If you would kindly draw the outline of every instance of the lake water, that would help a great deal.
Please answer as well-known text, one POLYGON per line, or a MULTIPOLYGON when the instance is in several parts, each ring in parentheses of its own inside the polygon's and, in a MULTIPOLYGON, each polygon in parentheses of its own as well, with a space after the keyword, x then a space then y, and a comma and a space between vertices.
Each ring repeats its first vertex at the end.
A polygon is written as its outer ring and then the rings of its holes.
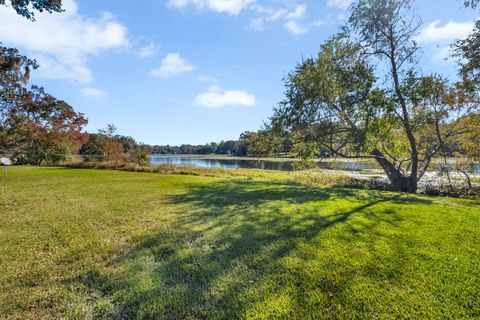
MULTIPOLYGON (((194 155, 151 155, 149 158, 150 164, 157 165, 163 164, 182 165, 190 165, 205 168, 223 168, 234 169, 238 168, 271 170, 290 171, 294 171, 294 164, 296 161, 289 159, 282 160, 278 159, 274 161, 261 159, 258 160, 249 158, 246 159, 234 158, 229 159, 228 157, 220 158, 213 157, 211 158, 194 155)), ((320 168, 328 169, 347 170, 352 170, 356 171, 361 170, 376 169, 376 165, 374 163, 355 161, 356 162, 341 161, 337 162, 323 162, 319 164, 320 168)))

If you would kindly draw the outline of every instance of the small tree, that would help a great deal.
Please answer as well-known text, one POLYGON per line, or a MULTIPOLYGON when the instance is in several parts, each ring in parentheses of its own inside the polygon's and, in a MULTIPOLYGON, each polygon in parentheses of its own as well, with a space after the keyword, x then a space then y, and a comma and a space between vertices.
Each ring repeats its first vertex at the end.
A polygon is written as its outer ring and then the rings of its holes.
POLYGON ((112 124, 108 124, 106 128, 100 129, 98 135, 96 143, 96 148, 95 152, 102 160, 106 160, 118 162, 122 160, 123 154, 123 146, 120 142, 116 137, 116 127, 112 124))

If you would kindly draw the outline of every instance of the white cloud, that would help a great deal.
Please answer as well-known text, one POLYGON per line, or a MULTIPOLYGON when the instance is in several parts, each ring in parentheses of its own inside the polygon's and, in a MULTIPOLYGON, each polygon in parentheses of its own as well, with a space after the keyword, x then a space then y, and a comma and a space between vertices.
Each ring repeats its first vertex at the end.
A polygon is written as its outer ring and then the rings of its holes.
POLYGON ((54 79, 69 80, 80 83, 85 84, 91 83, 93 80, 92 72, 87 66, 85 61, 75 61, 78 63, 69 63, 64 60, 62 61, 60 57, 56 57, 51 55, 45 55, 36 53, 32 53, 32 58, 36 59, 40 63, 40 68, 34 73, 45 79, 54 79))
POLYGON ((207 75, 199 75, 197 78, 198 81, 203 82, 207 82, 214 83, 218 82, 218 79, 214 77, 207 75))
POLYGON ((217 86, 211 86, 207 92, 198 95, 195 99, 195 104, 203 106, 209 108, 220 108, 228 106, 252 106, 256 104, 256 100, 255 96, 243 90, 234 90, 228 91, 224 90, 217 86))
POLYGON ((290 12, 286 17, 286 19, 291 20, 295 20, 303 18, 306 12, 307 8, 308 7, 304 4, 297 6, 294 11, 290 12))
POLYGON ((289 20, 291 21, 288 21, 283 25, 285 29, 294 35, 301 35, 305 34, 309 32, 309 29, 300 25, 300 24, 293 20, 289 20))
POLYGON ((90 87, 85 87, 80 90, 80 91, 83 96, 87 97, 91 97, 96 99, 100 99, 105 97, 107 94, 105 91, 98 89, 90 87))
POLYGON ((346 9, 352 4, 353 0, 327 0, 327 5, 330 6, 337 7, 342 9, 346 9))
POLYGON ((287 10, 285 9, 279 9, 275 11, 274 11, 267 17, 266 18, 267 21, 276 21, 282 18, 288 14, 289 14, 287 10))
POLYGON ((162 59, 161 66, 158 68, 150 71, 150 75, 155 77, 166 78, 173 77, 180 74, 189 72, 193 71, 196 67, 183 58, 181 56, 179 53, 169 53, 162 59))
POLYGON ((452 41, 456 39, 464 38, 473 30, 474 24, 473 22, 455 22, 450 20, 449 22, 442 26, 440 24, 440 20, 436 20, 423 29, 421 31, 415 38, 416 41, 420 43, 436 42, 445 41, 452 41))
POLYGON ((432 62, 437 63, 444 63, 449 58, 451 51, 450 44, 456 39, 460 39, 464 38, 474 29, 474 22, 455 22, 451 20, 443 25, 441 25, 440 19, 432 22, 420 31, 420 33, 414 38, 417 42, 425 44, 426 48, 430 55, 432 62))
POLYGON ((169 0, 167 3, 168 6, 176 8, 183 8, 189 5, 193 5, 201 10, 209 10, 221 13, 226 13, 232 15, 237 15, 243 10, 256 1, 257 0, 169 0))
POLYGON ((262 17, 257 17, 259 18, 255 18, 250 21, 250 27, 251 29, 256 31, 260 31, 264 30, 265 26, 265 19, 262 17))
POLYGON ((303 4, 294 4, 289 1, 279 1, 276 3, 281 3, 281 7, 277 9, 270 7, 259 5, 259 0, 168 0, 167 5, 174 8, 181 9, 191 5, 200 10, 208 10, 220 13, 226 13, 232 15, 238 15, 244 10, 248 9, 261 15, 251 19, 249 25, 250 29, 257 31, 261 31, 265 29, 268 23, 279 21, 283 21, 284 29, 295 35, 300 35, 308 33, 309 27, 300 24, 299 20, 304 19, 307 11, 307 5, 303 4))
POLYGON ((46 78, 72 80, 85 84, 93 81, 92 73, 87 64, 89 56, 100 54, 104 52, 128 46, 129 42, 127 38, 127 28, 123 25, 110 13, 104 13, 97 19, 87 18, 78 14, 78 8, 75 0, 63 0, 63 5, 65 12, 59 14, 39 13, 35 14, 36 21, 34 23, 18 15, 10 8, 0 5, 0 19, 1 23, 0 38, 4 44, 26 50, 28 55, 37 58, 40 65, 39 75, 46 78))
POLYGON ((284 19, 289 12, 285 9, 279 9, 275 10, 270 8, 259 6, 255 6, 254 9, 257 12, 263 15, 263 16, 255 18, 250 21, 250 28, 256 31, 261 31, 265 29, 266 22, 272 22, 276 21, 280 19, 284 19))
POLYGON ((342 22, 346 21, 347 20, 347 16, 344 14, 339 14, 337 17, 338 20, 342 22))
POLYGON ((307 11, 307 5, 303 4, 298 4, 294 9, 290 10, 284 9, 285 8, 275 10, 267 7, 257 6, 253 8, 259 13, 263 14, 263 16, 255 18, 250 21, 250 28, 257 31, 262 31, 268 23, 274 22, 280 20, 284 21, 283 24, 284 29, 291 33, 295 35, 305 34, 309 32, 309 27, 303 26, 298 21, 304 19, 307 11))
POLYGON ((319 20, 318 20, 312 23, 312 26, 317 27, 321 27, 326 26, 331 24, 333 23, 329 20, 325 19, 321 19, 319 20))
POLYGON ((159 46, 153 42, 149 44, 140 48, 138 51, 138 57, 143 59, 144 58, 148 58, 153 56, 159 52, 159 46))

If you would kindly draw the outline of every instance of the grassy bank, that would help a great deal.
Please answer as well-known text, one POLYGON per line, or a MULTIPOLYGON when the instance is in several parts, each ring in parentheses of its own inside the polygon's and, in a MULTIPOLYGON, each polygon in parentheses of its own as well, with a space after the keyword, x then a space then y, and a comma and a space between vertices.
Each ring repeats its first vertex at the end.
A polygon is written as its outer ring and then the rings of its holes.
MULTIPOLYGON (((77 162, 70 162, 64 165, 71 168, 111 170, 117 170, 135 172, 143 172, 168 174, 191 175, 213 177, 262 178, 278 182, 290 184, 298 184, 316 186, 328 185, 340 187, 354 188, 374 190, 382 190, 386 191, 391 190, 388 180, 383 173, 373 172, 369 170, 354 172, 338 170, 326 170, 320 169, 297 171, 288 171, 249 169, 203 168, 195 166, 187 166, 166 164, 158 165, 141 165, 133 163, 117 162, 101 162, 79 161, 77 162)), ((445 177, 433 176, 425 177, 419 183, 418 193, 433 196, 447 196, 465 198, 474 198, 480 196, 480 187, 478 178, 475 176, 470 177, 474 187, 469 190, 463 176, 451 175, 453 186, 453 192, 450 187, 448 181, 445 177)))
POLYGON ((8 179, 0 178, 0 316, 7 319, 72 318, 83 319, 102 318, 231 319, 242 318, 257 319, 420 318, 480 318, 480 203, 469 200, 436 198, 343 188, 325 184, 321 186, 294 184, 265 174, 201 176, 83 169, 11 167, 8 179))
POLYGON ((170 165, 171 164, 157 165, 141 165, 133 163, 97 162, 76 162, 66 164, 68 168, 84 169, 116 170, 134 172, 169 174, 199 176, 223 178, 262 179, 288 184, 319 185, 334 185, 340 187, 369 188, 370 185, 366 182, 348 175, 331 171, 321 171, 317 170, 303 171, 280 171, 276 170, 242 169, 205 168, 194 166, 170 165))

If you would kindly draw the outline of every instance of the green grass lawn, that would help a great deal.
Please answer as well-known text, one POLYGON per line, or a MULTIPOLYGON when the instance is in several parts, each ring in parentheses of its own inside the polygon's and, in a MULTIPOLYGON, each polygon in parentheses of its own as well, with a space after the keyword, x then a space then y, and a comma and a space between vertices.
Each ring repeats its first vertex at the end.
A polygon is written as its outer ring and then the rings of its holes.
POLYGON ((76 169, 11 167, 8 178, 0 178, 0 317, 8 319, 48 318, 213 319, 323 319, 480 318, 480 203, 474 201, 416 196, 324 186, 320 187, 285 183, 262 177, 213 177, 76 169))

